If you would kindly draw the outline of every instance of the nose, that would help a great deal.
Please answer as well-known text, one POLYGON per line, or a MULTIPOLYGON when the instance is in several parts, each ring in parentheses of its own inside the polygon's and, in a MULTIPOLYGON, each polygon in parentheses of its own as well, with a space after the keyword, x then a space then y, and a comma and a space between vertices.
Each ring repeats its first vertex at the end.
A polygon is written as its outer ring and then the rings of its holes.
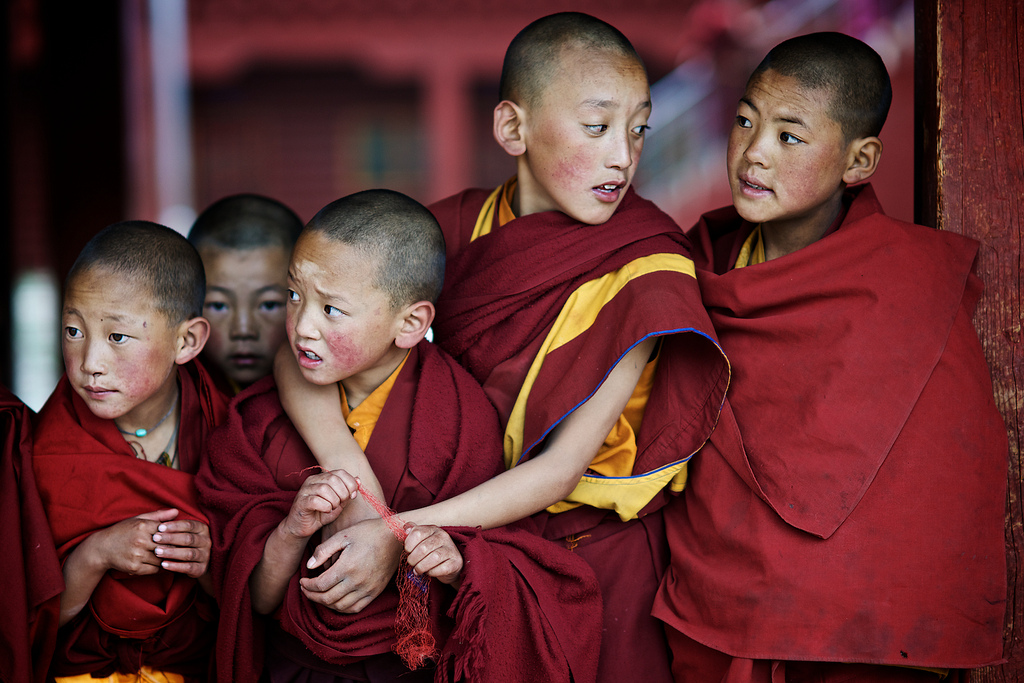
POLYGON ((246 306, 236 306, 233 311, 229 333, 232 339, 256 339, 258 336, 258 332, 251 309, 246 306))
POLYGON ((304 339, 315 339, 319 336, 316 327, 313 323, 311 312, 307 304, 304 302, 295 307, 289 308, 288 323, 293 326, 294 332, 296 337, 304 339))
POLYGON ((84 350, 81 361, 81 371, 86 374, 95 376, 105 374, 106 368, 106 362, 105 345, 100 341, 94 341, 90 339, 85 341, 84 350))
POLYGON ((630 132, 627 130, 625 136, 617 136, 611 137, 611 144, 606 162, 606 167, 622 170, 630 168, 635 162, 639 155, 642 148, 642 140, 638 141, 630 139, 630 132))
POLYGON ((755 131, 750 134, 744 143, 743 158, 749 163, 763 167, 767 165, 768 159, 768 143, 766 134, 755 131))

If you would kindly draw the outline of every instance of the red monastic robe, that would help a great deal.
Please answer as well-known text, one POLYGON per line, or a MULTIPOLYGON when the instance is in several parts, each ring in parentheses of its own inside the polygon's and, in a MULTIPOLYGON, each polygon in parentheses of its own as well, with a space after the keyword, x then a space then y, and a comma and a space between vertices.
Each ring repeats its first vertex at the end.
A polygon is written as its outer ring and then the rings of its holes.
MULTIPOLYGON (((601 603, 596 581, 586 564, 523 527, 489 530, 449 529, 465 557, 463 583, 458 593, 430 580, 429 603, 432 629, 442 651, 437 669, 408 673, 393 654, 398 593, 393 583, 358 615, 341 614, 310 602, 300 591, 298 579, 314 574, 304 566, 320 538, 314 536, 273 620, 252 613, 248 579, 261 558, 267 537, 288 513, 295 495, 307 476, 319 468, 282 409, 273 381, 268 377, 238 395, 224 427, 213 435, 198 483, 203 506, 211 516, 215 533, 211 567, 222 610, 217 660, 219 681, 255 680, 267 655, 267 666, 280 671, 306 668, 355 679, 388 680, 402 673, 402 680, 451 680, 455 676, 490 681, 557 680, 593 681, 595 665, 590 655, 599 644, 601 603)), ((388 506, 399 512, 430 505, 478 485, 501 471, 500 440, 495 412, 476 383, 456 362, 425 341, 412 349, 391 390, 365 451, 382 487, 388 506)))
MULTIPOLYGON (((130 517, 162 508, 178 508, 178 519, 207 520, 198 507, 194 481, 204 440, 226 413, 227 399, 214 388, 205 370, 195 361, 178 368, 182 407, 177 443, 180 471, 138 459, 111 419, 96 418, 63 377, 37 418, 35 433, 34 470, 61 562, 89 535, 130 517)), ((194 579, 164 570, 149 576, 133 576, 111 571, 99 582, 86 609, 61 629, 51 673, 58 676, 91 673, 109 675, 115 671, 136 672, 142 665, 199 679, 207 674, 215 634, 217 606, 194 579)))
POLYGON ((44 681, 54 648, 59 620, 59 596, 64 588, 63 578, 53 541, 37 488, 31 464, 32 448, 30 410, 10 391, 0 385, 0 436, 3 440, 0 461, 0 542, 4 550, 0 562, 0 573, 5 584, 0 599, 0 681, 44 681))
MULTIPOLYGON (((650 337, 661 337, 657 369, 637 439, 637 454, 631 477, 601 477, 588 472, 589 478, 605 489, 626 491, 632 484, 685 462, 706 441, 718 418, 729 378, 728 364, 714 340, 712 328, 700 300, 686 237, 669 217, 630 189, 611 219, 602 225, 584 225, 560 212, 540 212, 499 225, 497 211, 489 233, 470 240, 489 192, 471 189, 430 207, 445 232, 448 256, 445 286, 438 302, 434 326, 437 342, 454 356, 481 382, 506 427, 537 357, 544 360, 529 389, 522 432, 522 452, 512 454, 510 466, 540 451, 551 430, 595 393, 616 363, 635 345, 650 337), (570 340, 544 349, 555 325, 569 327, 592 311, 580 312, 578 292, 608 275, 624 273, 622 286, 609 287, 598 313, 578 327, 570 340)), ((613 510, 586 505, 554 515, 544 511, 536 516, 548 538, 561 540, 591 564, 600 580, 606 609, 599 678, 603 680, 669 680, 668 654, 660 624, 649 615, 654 594, 668 560, 659 510, 670 496, 665 486, 644 496, 642 509, 624 522, 613 510)))
MULTIPOLYGON (((869 185, 847 192, 848 210, 839 230, 798 251, 765 263, 734 270, 730 261, 754 226, 742 222, 731 207, 705 215, 692 232, 702 295, 735 374, 720 425, 694 462, 688 491, 665 510, 672 561, 654 613, 686 638, 732 657, 750 660, 845 662, 940 668, 974 667, 1001 660, 1006 578, 1003 526, 1007 463, 1007 433, 994 404, 989 373, 971 318, 982 287, 973 273, 978 244, 960 236, 886 218, 869 185)), ((691 660, 688 680, 721 681, 721 666, 703 671, 691 660)), ((696 648, 686 645, 676 655, 693 659, 696 648)), ((767 680, 734 676, 728 681, 767 680)))

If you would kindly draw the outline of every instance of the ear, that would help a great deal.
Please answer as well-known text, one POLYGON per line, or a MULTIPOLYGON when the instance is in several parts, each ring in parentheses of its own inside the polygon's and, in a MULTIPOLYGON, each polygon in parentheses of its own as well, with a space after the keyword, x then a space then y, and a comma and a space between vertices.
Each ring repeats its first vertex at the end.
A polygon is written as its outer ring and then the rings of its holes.
POLYGON ((526 152, 526 143, 523 135, 524 111, 516 104, 508 100, 504 100, 496 106, 494 111, 493 134, 499 145, 510 155, 516 157, 520 156, 526 152))
POLYGON ((203 349, 210 335, 210 322, 202 316, 183 321, 177 328, 178 351, 175 363, 182 365, 194 359, 203 349))
POLYGON ((395 340, 396 346, 400 348, 411 348, 420 342, 425 336, 434 318, 435 312, 434 305, 428 301, 419 301, 405 308, 400 314, 400 320, 399 331, 395 340))
POLYGON ((871 136, 854 140, 849 146, 849 161, 848 166, 843 176, 843 182, 848 185, 864 181, 871 177, 877 169, 882 151, 882 144, 879 138, 871 136))

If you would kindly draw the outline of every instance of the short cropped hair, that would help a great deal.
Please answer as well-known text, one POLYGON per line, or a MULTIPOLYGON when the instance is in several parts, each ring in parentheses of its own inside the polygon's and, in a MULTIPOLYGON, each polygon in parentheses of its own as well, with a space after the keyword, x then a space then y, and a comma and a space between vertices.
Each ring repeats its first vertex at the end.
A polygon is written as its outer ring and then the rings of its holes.
POLYGON ((443 285, 445 265, 445 241, 437 220, 422 204, 401 193, 389 190, 375 189, 356 193, 332 202, 319 211, 307 225, 304 230, 321 234, 329 239, 358 249, 377 261, 377 270, 373 285, 387 295, 394 310, 419 301, 436 302, 443 285))
POLYGON ((65 288, 79 275, 93 269, 101 268, 135 281, 149 289, 156 308, 164 314, 172 325, 201 315, 206 289, 204 268, 198 252, 182 235, 167 227, 147 221, 126 221, 107 226, 87 243, 72 266, 67 277, 65 288))
POLYGON ((860 138, 879 135, 886 119, 892 98, 892 90, 889 75, 881 58, 871 47, 856 38, 837 32, 820 32, 797 37, 784 41, 772 49, 751 75, 748 84, 765 71, 772 70, 784 76, 795 78, 803 87, 810 89, 826 89, 831 91, 830 117, 840 125, 847 142, 860 138))
POLYGON ((290 252, 303 228, 302 222, 294 211, 279 201, 261 195, 248 193, 227 196, 210 205, 196 219, 188 235, 188 240, 198 249, 206 246, 224 249, 244 250, 266 247, 280 247, 290 252))
POLYGON ((505 55, 500 83, 499 96, 502 101, 507 100, 526 106, 534 106, 552 79, 559 65, 562 49, 573 47, 597 51, 610 51, 633 60, 643 68, 643 62, 630 42, 618 29, 603 21, 587 14, 576 12, 562 12, 543 17, 533 22, 519 32, 511 42, 505 55))

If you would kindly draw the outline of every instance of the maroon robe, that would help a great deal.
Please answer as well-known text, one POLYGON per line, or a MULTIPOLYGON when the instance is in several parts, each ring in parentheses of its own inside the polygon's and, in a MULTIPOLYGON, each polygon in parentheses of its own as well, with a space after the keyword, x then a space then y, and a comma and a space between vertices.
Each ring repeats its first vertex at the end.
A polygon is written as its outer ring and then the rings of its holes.
MULTIPOLYGON (((271 650, 266 667, 294 673, 303 668, 341 677, 387 680, 404 672, 403 680, 448 680, 457 675, 472 680, 594 680, 594 664, 590 656, 600 641, 600 599, 595 579, 586 564, 526 529, 449 529, 464 555, 463 583, 457 594, 435 581, 428 582, 431 628, 441 648, 439 666, 410 676, 393 655, 397 591, 393 583, 358 615, 340 614, 310 601, 300 592, 299 578, 316 574, 304 566, 320 538, 315 534, 273 620, 253 614, 248 580, 262 556, 267 537, 289 513, 293 499, 306 477, 317 470, 316 462, 283 411, 273 381, 268 377, 242 392, 234 402, 225 426, 214 434, 197 485, 215 531, 211 568, 222 611, 217 659, 219 681, 255 680, 263 665, 265 647, 271 650)), ((379 480, 389 507, 399 512, 422 507, 465 491, 491 478, 501 470, 500 439, 495 412, 476 383, 455 361, 425 341, 412 349, 388 396, 365 452, 379 480)))
MULTIPOLYGON (((582 224, 560 212, 541 212, 498 225, 476 240, 469 240, 489 191, 469 190, 430 206, 445 233, 448 256, 445 286, 438 302, 434 327, 438 343, 453 355, 481 382, 505 423, 540 346, 572 293, 584 284, 638 260, 665 253, 689 258, 689 241, 669 217, 630 189, 609 221, 599 225, 582 224)), ((718 417, 729 378, 728 364, 714 340, 712 328, 701 303, 695 277, 678 271, 658 270, 633 279, 604 307, 588 330, 547 356, 529 396, 525 427, 523 460, 541 451, 546 435, 594 393, 617 363, 633 346, 653 336, 661 339, 656 375, 638 436, 633 476, 645 475, 688 458, 706 441, 718 417)), ((669 497, 664 490, 641 511, 640 518, 623 523, 615 512, 584 506, 554 515, 544 512, 536 516, 547 538, 562 540, 590 563, 601 581, 605 608, 600 680, 670 680, 667 649, 660 624, 649 615, 653 597, 668 561, 660 510, 669 497)))
POLYGON ((973 271, 978 244, 962 237, 886 218, 869 185, 847 192, 848 211, 838 231, 798 251, 762 264, 733 270, 729 260, 752 229, 730 208, 705 215, 692 232, 702 294, 722 344, 733 365, 734 380, 719 428, 695 460, 687 492, 665 510, 672 561, 654 613, 682 634, 673 636, 694 680, 720 680, 721 663, 699 673, 700 644, 736 659, 841 662, 944 668, 974 667, 1000 661, 1007 583, 1003 531, 1007 460, 1007 433, 994 404, 989 372, 970 318, 982 289, 973 271))
MULTIPOLYGON (((36 420, 33 465, 61 562, 89 535, 128 518, 162 508, 178 508, 178 519, 207 520, 199 509, 193 480, 205 438, 226 414, 227 399, 214 388, 205 370, 195 361, 180 367, 181 415, 178 436, 179 471, 139 459, 112 421, 95 416, 63 377, 36 420)), ((95 588, 87 608, 61 628, 51 674, 61 676, 89 673, 106 676, 116 671, 132 673, 143 665, 200 679, 207 674, 216 625, 216 606, 197 581, 182 574, 165 571, 137 577, 110 570, 95 588)))
POLYGON ((51 534, 36 485, 31 463, 32 448, 30 410, 10 391, 0 385, 0 435, 3 439, 0 462, 0 544, 4 549, 0 566, 5 588, 0 594, 0 681, 44 681, 54 648, 59 620, 59 596, 64 588, 63 577, 51 534))

